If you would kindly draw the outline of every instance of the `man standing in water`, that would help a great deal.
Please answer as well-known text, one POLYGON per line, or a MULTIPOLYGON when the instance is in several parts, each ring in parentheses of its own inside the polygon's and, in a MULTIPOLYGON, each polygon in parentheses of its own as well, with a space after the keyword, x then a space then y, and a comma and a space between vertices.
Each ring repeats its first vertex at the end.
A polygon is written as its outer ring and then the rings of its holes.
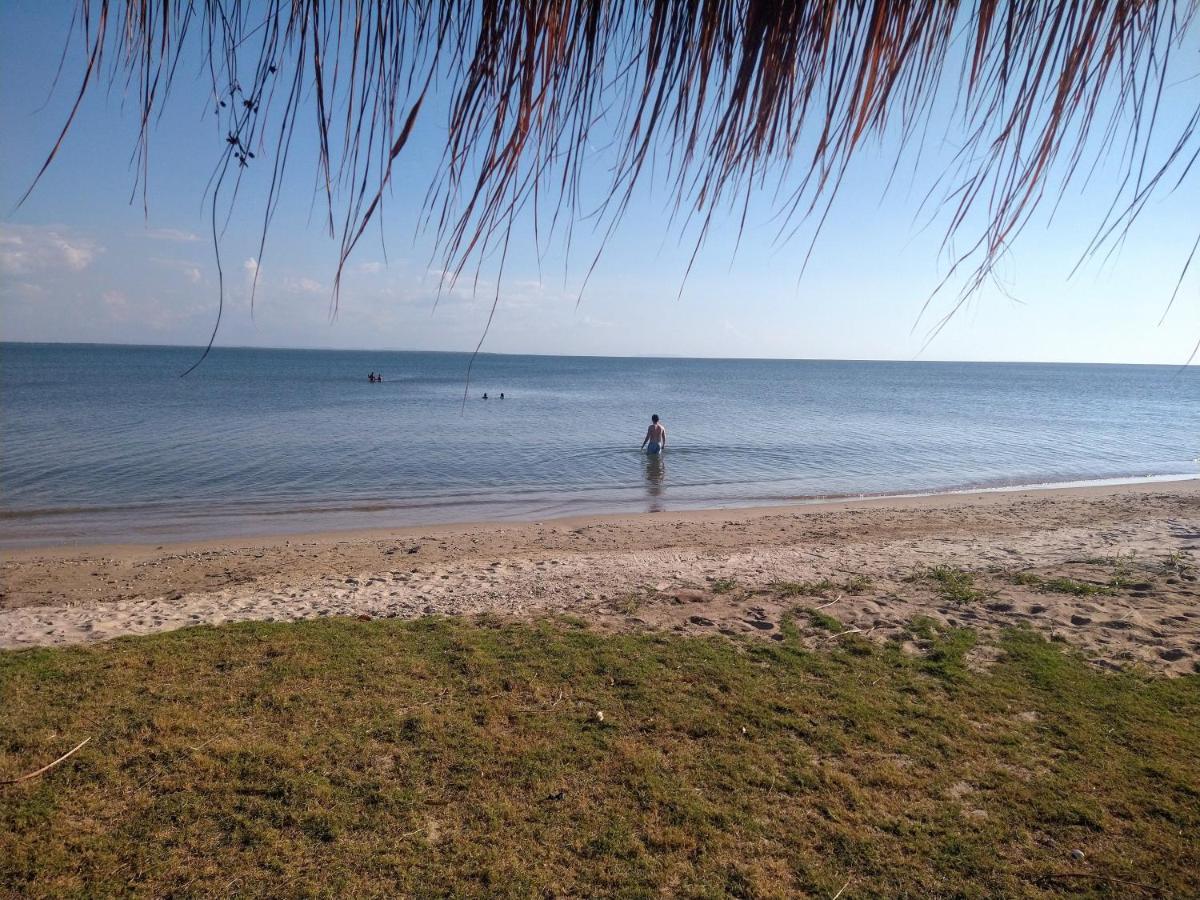
POLYGON ((665 449, 666 441, 666 431, 664 426, 660 423, 658 414, 653 414, 651 418, 651 424, 648 429, 645 437, 643 441, 642 447, 649 454, 657 454, 665 449))

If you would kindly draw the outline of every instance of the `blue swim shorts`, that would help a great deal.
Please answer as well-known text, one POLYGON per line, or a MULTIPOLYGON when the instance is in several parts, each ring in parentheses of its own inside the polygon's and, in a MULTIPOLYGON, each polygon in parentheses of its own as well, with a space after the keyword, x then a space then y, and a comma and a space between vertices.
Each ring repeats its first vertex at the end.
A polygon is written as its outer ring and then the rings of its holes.
POLYGON ((651 441, 647 444, 646 450, 647 454, 653 455, 661 452, 662 448, 659 443, 651 441))

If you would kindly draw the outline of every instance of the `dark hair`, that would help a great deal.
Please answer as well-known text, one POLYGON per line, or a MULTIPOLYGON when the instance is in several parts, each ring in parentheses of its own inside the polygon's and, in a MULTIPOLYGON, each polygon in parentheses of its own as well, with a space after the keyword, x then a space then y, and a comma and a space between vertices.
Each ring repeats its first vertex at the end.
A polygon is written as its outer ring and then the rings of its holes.
POLYGON ((652 422, 657 423, 659 420, 659 416, 656 414, 652 414, 652 422))

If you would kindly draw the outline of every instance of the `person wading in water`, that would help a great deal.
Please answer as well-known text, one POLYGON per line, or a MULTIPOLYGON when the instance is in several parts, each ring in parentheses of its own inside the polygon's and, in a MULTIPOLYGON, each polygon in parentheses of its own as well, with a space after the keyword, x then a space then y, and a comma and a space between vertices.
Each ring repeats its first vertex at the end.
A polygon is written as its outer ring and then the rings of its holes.
POLYGON ((660 423, 658 414, 654 414, 651 418, 651 424, 648 429, 642 444, 642 448, 649 454, 657 454, 663 451, 666 445, 666 428, 660 423))

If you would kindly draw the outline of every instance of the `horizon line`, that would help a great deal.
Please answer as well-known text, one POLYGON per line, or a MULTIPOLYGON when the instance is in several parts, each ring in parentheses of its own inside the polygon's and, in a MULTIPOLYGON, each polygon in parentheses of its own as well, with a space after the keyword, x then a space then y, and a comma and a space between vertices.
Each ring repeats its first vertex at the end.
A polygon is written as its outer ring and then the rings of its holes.
MULTIPOLYGON (((873 363, 964 364, 1011 365, 1146 366, 1192 368, 1192 363, 1078 361, 1048 360, 876 358, 860 357, 742 357, 673 355, 556 353, 399 348, 373 348, 296 346, 290 347, 241 344, 214 344, 210 350, 248 350, 316 352, 385 353, 431 353, 468 356, 504 356, 582 359, 619 359, 750 362, 850 362, 873 363)), ((205 346, 198 344, 186 344, 126 342, 20 340, 0 340, 0 345, 34 345, 193 350, 203 353, 205 346)))

